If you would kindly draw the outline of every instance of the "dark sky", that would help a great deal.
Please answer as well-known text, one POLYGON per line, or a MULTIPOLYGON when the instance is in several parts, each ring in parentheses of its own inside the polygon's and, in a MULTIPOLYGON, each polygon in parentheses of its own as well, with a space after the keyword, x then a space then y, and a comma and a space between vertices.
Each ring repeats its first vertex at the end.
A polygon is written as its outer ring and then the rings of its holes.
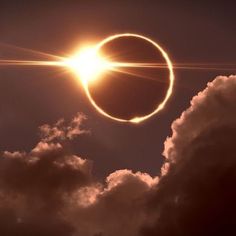
MULTIPOLYGON (((0 235, 7 236, 150 236, 199 236, 236 235, 235 201, 236 167, 236 148, 235 144, 236 130, 236 82, 235 69, 224 70, 219 68, 225 64, 236 65, 235 42, 236 33, 235 16, 236 4, 232 1, 73 1, 66 0, 55 1, 1 1, 0 2, 0 59, 37 60, 44 60, 48 57, 15 47, 16 46, 63 56, 71 55, 81 44, 98 42, 113 34, 130 32, 147 36, 158 42, 167 52, 174 64, 183 63, 219 64, 217 70, 175 69, 175 83, 173 93, 165 108, 159 113, 141 124, 128 124, 116 122, 101 115, 90 104, 81 85, 76 79, 74 74, 61 68, 45 67, 0 67, 0 235)), ((129 91, 116 91, 114 86, 112 94, 106 94, 107 98, 102 96, 103 90, 94 91, 93 95, 108 109, 126 118, 137 103, 133 103, 130 111, 126 105, 124 114, 121 106, 108 106, 114 92, 116 99, 120 94, 130 96, 129 91)), ((142 81, 137 90, 145 99, 136 98, 142 114, 145 103, 156 93, 143 94, 155 87, 142 81)), ((138 55, 142 58, 144 48, 138 55)), ((116 83, 118 89, 124 85, 116 83)))
MULTIPOLYGON (((236 62, 235 47, 235 4, 231 1, 97 1, 0 1, 0 41, 18 46, 58 55, 68 55, 82 42, 96 42, 112 34, 129 32, 142 34, 150 37, 160 43, 167 51, 173 63, 232 63, 236 62)), ((60 118, 71 119, 78 111, 86 114, 88 118, 87 125, 91 131, 90 136, 82 136, 72 142, 70 147, 75 152, 79 151, 80 155, 94 161, 94 175, 99 177, 104 176, 115 170, 125 168, 147 172, 153 175, 159 173, 162 162, 163 143, 167 136, 171 134, 171 123, 188 107, 191 97, 204 88, 209 80, 210 82, 218 74, 230 75, 233 71, 223 71, 175 70, 176 79, 173 95, 164 110, 154 117, 139 125, 134 125, 118 123, 108 119, 97 113, 90 104, 85 95, 82 87, 76 84, 71 73, 66 74, 55 68, 11 68, 0 68, 0 151, 29 150, 38 142, 37 130, 38 126, 47 123, 51 124, 60 118)), ((1 58, 9 57, 26 58, 32 55, 1 46, 0 54, 1 58)))

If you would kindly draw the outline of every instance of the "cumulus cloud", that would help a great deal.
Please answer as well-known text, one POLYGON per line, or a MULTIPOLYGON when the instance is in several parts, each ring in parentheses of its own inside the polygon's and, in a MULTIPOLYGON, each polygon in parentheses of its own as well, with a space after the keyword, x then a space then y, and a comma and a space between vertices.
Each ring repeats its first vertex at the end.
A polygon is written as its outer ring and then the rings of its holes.
POLYGON ((156 192, 149 202, 150 215, 154 220, 151 225, 146 225, 142 230, 143 235, 148 236, 206 235, 236 235, 236 220, 235 216, 236 208, 235 200, 236 194, 235 188, 236 182, 236 147, 235 143, 236 131, 236 76, 225 77, 219 76, 212 82, 208 84, 207 88, 192 99, 191 105, 172 125, 173 136, 166 140, 164 154, 166 161, 163 168, 163 175, 159 182, 156 192))
POLYGON ((236 95, 235 91, 236 83, 235 76, 226 77, 222 76, 218 76, 213 82, 208 83, 207 88, 192 99, 190 108, 183 112, 180 118, 173 122, 172 127, 173 134, 171 138, 167 139, 165 146, 164 155, 168 160, 172 162, 176 161, 181 157, 185 158, 184 151, 189 150, 188 145, 203 132, 207 130, 209 131, 217 127, 230 124, 235 125, 236 109, 235 110, 236 99, 236 95))
POLYGON ((69 225, 61 214, 61 210, 64 209, 66 203, 63 195, 68 195, 72 193, 82 186, 88 186, 91 182, 91 162, 87 160, 82 159, 78 156, 66 153, 63 147, 60 143, 47 143, 40 141, 29 153, 23 152, 4 152, 0 160, 0 234, 8 236, 13 235, 71 235, 73 228, 69 225))
POLYGON ((106 178, 105 184, 97 184, 89 188, 81 188, 81 190, 72 201, 71 203, 70 220, 76 226, 78 234, 88 236, 99 235, 103 236, 108 235, 112 235, 116 236, 121 235, 127 236, 134 235, 138 235, 140 227, 148 220, 148 217, 145 210, 146 204, 146 196, 155 189, 155 187, 158 181, 158 178, 152 178, 147 174, 138 172, 134 173, 129 170, 120 170, 113 173, 106 178), (74 208, 75 204, 75 200, 80 207, 74 208), (88 199, 90 199, 91 203, 88 203, 88 199), (78 202, 79 198, 81 202, 78 202))
POLYGON ((92 175, 92 162, 88 160, 68 152, 68 148, 64 148, 64 140, 74 138, 79 135, 87 133, 87 129, 82 129, 82 123, 85 119, 85 115, 79 114, 67 124, 64 120, 60 120, 53 125, 44 125, 40 127, 41 141, 29 152, 3 152, 0 159, 0 234, 5 236, 16 235, 33 236, 31 235, 84 236, 121 235, 127 236, 138 233, 139 229, 147 217, 144 210, 146 200, 145 195, 155 187, 159 178, 153 178, 147 174, 139 172, 135 173, 129 170, 119 170, 109 175, 104 182, 95 180, 92 175))
POLYGON ((220 76, 208 85, 206 89, 193 98, 191 105, 172 125, 173 135, 166 139, 164 153, 166 160, 163 165, 161 178, 152 177, 148 174, 129 170, 118 170, 112 173, 103 181, 96 180, 92 175, 92 162, 70 152, 64 146, 66 140, 70 140, 82 134, 89 133, 83 126, 85 115, 79 114, 68 123, 64 120, 60 120, 53 125, 44 125, 40 127, 40 142, 29 152, 2 152, 0 159, 0 234, 6 236, 18 235, 31 236, 51 235, 64 236, 159 236, 236 235, 236 217, 235 219, 236 206, 235 202, 236 196, 235 186, 236 182, 236 147, 235 143, 236 131, 236 76, 224 77, 220 76))

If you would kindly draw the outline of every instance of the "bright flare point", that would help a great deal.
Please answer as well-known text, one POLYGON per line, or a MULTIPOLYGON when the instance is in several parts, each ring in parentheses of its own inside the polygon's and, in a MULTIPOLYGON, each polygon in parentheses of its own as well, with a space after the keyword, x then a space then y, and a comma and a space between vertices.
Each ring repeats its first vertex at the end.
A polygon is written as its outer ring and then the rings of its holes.
POLYGON ((111 64, 101 56, 98 52, 97 47, 89 47, 83 49, 73 57, 71 58, 66 62, 68 66, 72 68, 75 73, 78 74, 79 77, 84 84, 87 84, 88 82, 96 80, 101 74, 110 68, 111 64))
POLYGON ((120 122, 124 122, 139 123, 149 118, 157 113, 162 109, 163 109, 172 92, 174 80, 173 66, 167 54, 157 43, 150 39, 144 36, 136 34, 127 33, 123 34, 119 34, 111 36, 105 39, 96 45, 91 47, 84 48, 77 53, 73 56, 65 60, 62 64, 64 63, 64 66, 71 68, 75 72, 82 83, 88 98, 93 106, 95 107, 98 112, 109 118, 120 122), (169 86, 165 97, 162 102, 158 105, 154 111, 144 116, 138 117, 134 117, 131 119, 127 120, 115 117, 107 113, 101 108, 97 104, 93 99, 90 93, 89 88, 89 82, 93 82, 103 76, 101 76, 104 72, 111 71, 129 73, 124 69, 128 67, 135 68, 167 68, 169 71, 169 86), (113 61, 108 60, 104 55, 101 55, 100 50, 105 44, 113 40, 125 37, 132 37, 144 40, 148 42, 153 45, 156 50, 160 52, 164 58, 167 64, 149 63, 132 63, 113 61))
MULTIPOLYGON (((47 58, 47 60, 24 60, 0 59, 0 66, 49 66, 64 67, 73 71, 76 73, 77 77, 82 83, 88 98, 96 110, 103 115, 111 119, 121 122, 139 123, 147 119, 156 114, 165 107, 165 105, 172 93, 174 81, 174 75, 173 66, 166 51, 154 41, 147 37, 141 35, 129 33, 124 33, 111 36, 103 40, 93 47, 88 47, 84 48, 71 57, 67 58, 33 50, 0 43, 0 46, 5 46, 28 52, 35 56, 43 56, 47 58), (169 87, 164 99, 156 108, 152 113, 139 117, 134 117, 128 120, 117 118, 107 113, 97 105, 90 94, 89 87, 89 82, 96 80, 102 76, 104 72, 109 71, 118 72, 126 74, 130 74, 130 72, 126 70, 128 68, 152 68, 169 69, 169 87), (100 49, 105 45, 115 39, 123 38, 125 37, 133 37, 144 40, 154 46, 159 53, 161 53, 166 62, 167 63, 139 62, 137 63, 107 60, 108 57, 111 58, 109 55, 105 56, 101 54, 100 49)), ((195 63, 179 63, 174 66, 175 69, 202 70, 226 70, 235 71, 235 64, 195 63)), ((152 78, 139 75, 144 78, 151 79, 152 78)))

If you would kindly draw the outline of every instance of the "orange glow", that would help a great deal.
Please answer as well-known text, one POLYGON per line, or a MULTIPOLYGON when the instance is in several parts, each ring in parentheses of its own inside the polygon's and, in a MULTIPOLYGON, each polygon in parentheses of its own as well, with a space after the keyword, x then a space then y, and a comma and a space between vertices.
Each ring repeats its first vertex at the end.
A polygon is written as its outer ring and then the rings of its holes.
MULTIPOLYGON (((69 57, 61 57, 34 51, 30 50, 36 55, 43 55, 54 60, 43 61, 23 60, 12 60, 0 59, 0 65, 7 66, 50 66, 63 67, 71 70, 75 73, 77 77, 82 83, 88 98, 91 103, 98 112, 106 117, 116 121, 122 122, 139 123, 151 117, 156 114, 165 107, 165 105, 172 93, 174 81, 173 65, 166 52, 154 41, 147 37, 138 34, 127 33, 123 34, 119 34, 111 36, 103 40, 97 44, 90 47, 86 47, 77 52, 73 56, 69 57), (144 116, 138 117, 134 117, 128 120, 122 119, 112 116, 103 110, 93 99, 90 93, 88 83, 97 81, 100 78, 102 78, 103 73, 108 71, 115 72, 119 72, 129 74, 130 72, 125 69, 130 67, 131 68, 167 68, 169 71, 169 86, 166 93, 165 97, 162 102, 158 105, 154 111, 144 116), (110 41, 123 37, 133 37, 144 40, 151 44, 156 48, 157 52, 162 54, 163 58, 165 59, 165 63, 129 63, 117 61, 111 61, 107 59, 110 55, 101 55, 100 48, 110 41)), ((175 67, 178 68, 194 68, 192 65, 185 66, 183 63, 175 67)), ((148 79, 154 79, 152 78, 146 77, 142 77, 148 79)), ((203 69, 199 67, 195 67, 195 68, 201 69, 203 69)))
POLYGON ((84 48, 81 50, 74 56, 68 59, 67 59, 65 63, 78 75, 80 80, 82 81, 85 86, 88 82, 96 80, 102 73, 103 72, 109 69, 110 64, 100 55, 96 47, 86 47, 88 48, 84 48))
MULTIPOLYGON (((136 65, 135 63, 110 62, 109 62, 96 56, 95 58, 100 58, 93 61, 88 58, 88 63, 89 67, 85 66, 83 70, 85 69, 85 73, 82 75, 81 79, 83 83, 86 94, 91 103, 99 113, 113 120, 121 122, 139 123, 151 117, 156 114, 163 109, 167 101, 172 94, 174 79, 173 67, 171 62, 167 54, 157 43, 150 39, 144 36, 136 34, 127 33, 125 34, 118 34, 107 38, 99 43, 94 49, 95 55, 99 55, 99 49, 108 42, 118 38, 125 37, 134 37, 142 39, 147 41, 156 47, 157 50, 160 51, 166 62, 169 72, 169 87, 167 91, 166 95, 164 99, 157 107, 153 112, 144 116, 140 117, 134 117, 129 120, 122 119, 112 116, 99 107, 96 103, 91 96, 88 86, 88 83, 91 79, 90 74, 88 79, 87 77, 86 79, 87 69, 91 70, 93 75, 92 78, 98 78, 102 71, 107 70, 118 70, 117 68, 122 71, 121 67, 136 67, 149 66, 153 66, 153 63, 141 65, 141 64, 136 65), (95 73, 93 73, 93 69, 90 69, 94 66, 95 73), (96 62, 91 64, 91 61, 96 62)), ((72 64, 79 65, 74 61, 72 64)), ((77 67, 78 69, 82 67, 77 67)))
MULTIPOLYGON (((139 123, 151 117, 156 114, 165 107, 166 103, 170 97, 172 93, 174 81, 174 76, 173 69, 188 70, 208 70, 231 71, 236 71, 235 63, 231 64, 227 63, 226 64, 212 63, 178 63, 173 65, 168 55, 161 46, 159 46, 156 42, 149 38, 138 34, 126 33, 124 34, 119 34, 108 37, 92 47, 84 48, 70 57, 64 57, 34 50, 1 43, 0 45, 8 48, 30 53, 33 57, 42 57, 46 59, 42 60, 32 60, 6 59, 0 58, 0 66, 22 66, 26 67, 28 66, 59 67, 74 71, 78 78, 82 83, 89 100, 96 110, 101 114, 113 120, 121 122, 139 123), (165 68, 169 70, 169 86, 164 99, 156 108, 153 112, 141 117, 134 117, 129 120, 120 119, 109 114, 99 107, 90 95, 89 86, 88 87, 89 82, 93 82, 102 77, 103 73, 107 71, 116 72, 120 72, 126 74, 130 74, 132 73, 125 68, 165 68), (124 37, 135 37, 146 41, 153 45, 159 53, 160 52, 165 60, 165 63, 128 63, 120 61, 108 61, 109 55, 101 55, 100 49, 107 43, 115 39, 121 38, 124 37)), ((154 79, 147 76, 142 75, 142 78, 151 79, 154 79)), ((141 76, 137 74, 131 74, 135 76, 141 76)))
MULTIPOLYGON (((173 65, 168 55, 161 46, 159 46, 156 42, 149 38, 138 34, 127 33, 123 34, 119 34, 108 37, 92 47, 85 47, 74 55, 69 57, 65 57, 54 55, 47 53, 5 44, 0 43, 0 46, 2 46, 29 53, 34 57, 42 57, 46 59, 42 60, 22 60, 4 59, 0 58, 0 66, 28 66, 59 67, 74 71, 78 78, 82 83, 89 101, 99 113, 113 120, 121 122, 139 123, 153 116, 165 107, 166 103, 170 97, 172 93, 174 81, 174 74, 173 69, 188 70, 208 70, 231 71, 236 71, 235 63, 231 64, 207 63, 178 63, 173 65), (120 119, 107 113, 101 108, 97 104, 90 95, 89 86, 88 87, 89 82, 94 82, 101 77, 105 71, 117 72, 128 74, 132 73, 125 68, 136 68, 167 68, 169 71, 169 86, 164 99, 156 108, 153 112, 141 117, 134 117, 129 120, 120 119), (120 61, 108 61, 109 55, 101 55, 100 48, 109 42, 115 39, 121 38, 124 37, 135 37, 146 41, 153 45, 159 53, 160 52, 165 60, 165 63, 128 63, 120 61)), ((142 76, 143 78, 150 79, 154 79, 147 76, 142 76)), ((138 76, 136 73, 132 75, 138 76)))

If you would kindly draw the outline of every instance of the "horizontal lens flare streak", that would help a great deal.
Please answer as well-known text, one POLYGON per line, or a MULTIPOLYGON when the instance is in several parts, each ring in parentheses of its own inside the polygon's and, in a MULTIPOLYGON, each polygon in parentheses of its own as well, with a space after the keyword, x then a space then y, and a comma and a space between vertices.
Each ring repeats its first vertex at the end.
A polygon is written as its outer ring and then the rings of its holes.
POLYGON ((65 63, 60 61, 39 61, 17 60, 1 60, 0 58, 0 67, 1 65, 4 66, 54 66, 65 67, 65 63))
MULTIPOLYGON (((41 61, 35 60, 37 61, 31 60, 6 60, 0 59, 0 66, 53 66, 66 67, 70 67, 67 62, 64 62, 68 59, 61 57, 57 57, 61 59, 57 61, 41 61)), ((114 62, 108 62, 107 65, 106 70, 117 71, 124 73, 130 74, 130 72, 120 69, 121 68, 156 68, 165 69, 169 66, 163 63, 136 63, 114 62)), ((194 70, 192 69, 201 70, 236 70, 236 65, 234 64, 211 64, 191 63, 193 64, 185 63, 179 63, 177 64, 173 64, 173 68, 175 69, 179 69, 194 70)), ((132 75, 141 76, 136 73, 132 75)), ((146 77, 150 79, 152 78, 148 77, 146 77)))
MULTIPOLYGON (((167 83, 163 80, 147 76, 142 74, 131 72, 127 70, 123 69, 119 69, 123 67, 114 67, 111 69, 110 70, 124 74, 130 75, 134 77, 132 78, 137 77, 139 77, 145 79, 151 80, 157 82, 157 81, 163 83, 167 83)), ((133 66, 132 68, 134 68, 133 66)))
MULTIPOLYGON (((209 70, 229 70, 236 69, 236 65, 230 64, 201 64, 197 63, 193 64, 183 64, 179 63, 177 64, 173 64, 173 68, 176 69, 186 69, 186 70, 190 69, 209 70)), ((152 68, 156 68, 165 69, 169 66, 163 63, 133 63, 117 62, 113 62, 115 63, 111 63, 111 68, 152 68)))
POLYGON ((20 47, 13 45, 1 42, 0 43, 0 48, 2 48, 6 49, 7 48, 10 52, 13 48, 15 52, 20 52, 29 54, 33 56, 37 56, 44 57, 48 59, 50 59, 50 58, 54 60, 61 60, 64 58, 62 57, 48 53, 43 52, 35 50, 22 47, 20 47))
POLYGON ((228 63, 172 63, 169 58, 167 53, 154 41, 142 35, 126 33, 128 34, 120 34, 111 36, 105 39, 96 45, 87 49, 77 52, 74 56, 64 57, 20 47, 14 46, 0 42, 0 46, 29 54, 35 58, 40 58, 45 60, 26 60, 0 59, 0 66, 33 66, 56 67, 60 67, 65 68, 66 71, 73 71, 82 83, 87 96, 91 103, 98 112, 111 119, 121 122, 139 123, 149 118, 163 109, 167 101, 172 94, 174 79, 174 74, 173 70, 201 70, 236 71, 236 64, 228 63), (111 116, 101 109, 95 102, 90 94, 89 87, 89 82, 94 82, 97 78, 102 77, 103 72, 107 72, 107 71, 120 73, 130 75, 132 79, 141 78, 163 83, 167 83, 167 81, 145 75, 144 71, 138 70, 143 68, 152 69, 167 69, 169 72, 169 87, 164 99, 153 112, 142 117, 135 117, 129 120, 126 120, 111 116), (100 55, 100 49, 107 43, 115 39, 123 38, 121 37, 133 37, 147 41, 155 47, 162 55, 165 60, 165 63, 142 62, 123 62, 108 60, 106 58, 112 58, 112 55, 100 55))

